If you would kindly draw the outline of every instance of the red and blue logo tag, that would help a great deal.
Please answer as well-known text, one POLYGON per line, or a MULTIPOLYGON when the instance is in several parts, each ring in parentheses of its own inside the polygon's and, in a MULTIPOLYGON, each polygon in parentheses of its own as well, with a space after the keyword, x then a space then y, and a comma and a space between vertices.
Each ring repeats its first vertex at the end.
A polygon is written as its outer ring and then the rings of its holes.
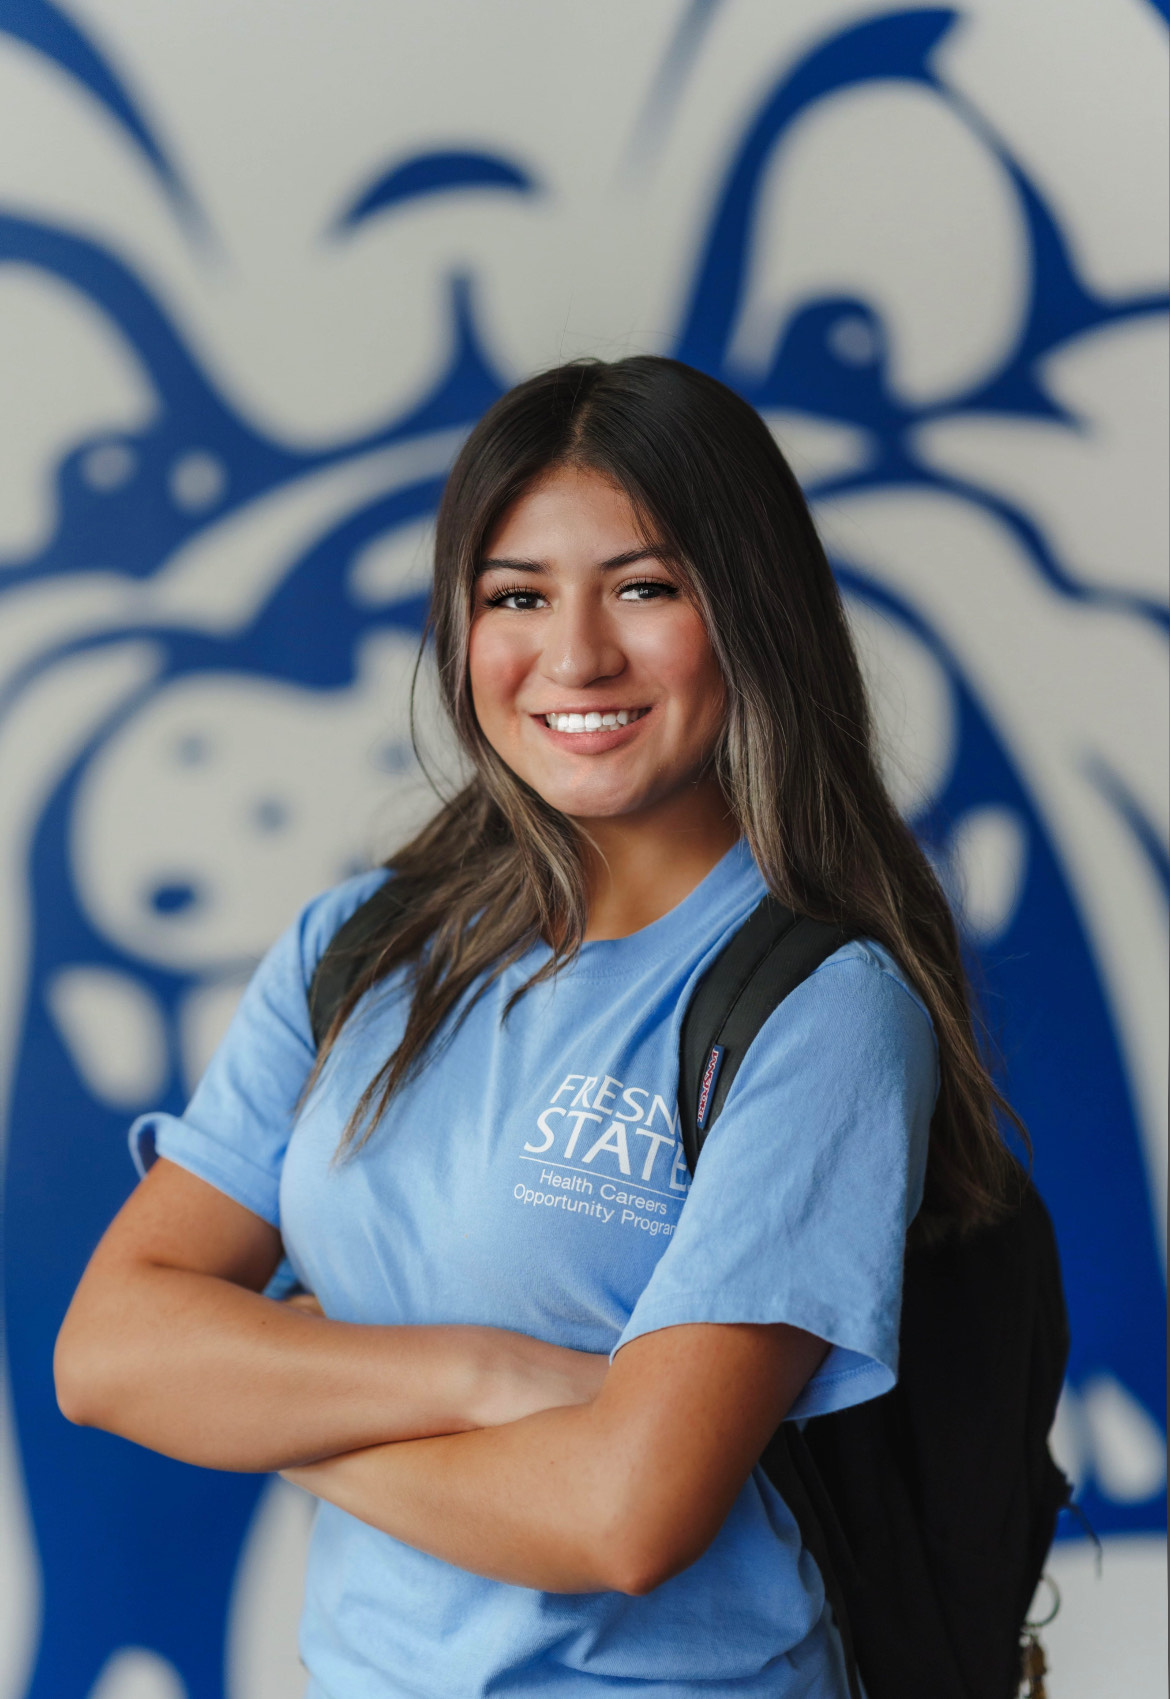
POLYGON ((704 1130, 708 1116, 717 1080, 725 1052, 725 1047, 717 1044, 712 1048, 703 1073, 698 1101, 696 1123, 698 1131, 704 1130))

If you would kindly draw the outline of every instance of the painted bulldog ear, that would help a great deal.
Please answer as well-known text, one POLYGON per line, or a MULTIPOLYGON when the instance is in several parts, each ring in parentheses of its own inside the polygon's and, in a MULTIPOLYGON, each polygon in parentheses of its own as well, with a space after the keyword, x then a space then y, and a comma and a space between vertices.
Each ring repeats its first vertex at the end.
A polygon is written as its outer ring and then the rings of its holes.
POLYGON ((1005 166, 990 145, 948 101, 945 91, 919 82, 891 81, 834 90, 798 116, 764 164, 755 187, 742 307, 732 327, 727 356, 732 379, 755 387, 768 378, 797 313, 820 302, 827 311, 819 352, 827 386, 860 368, 877 367, 892 399, 912 406, 945 400, 996 374, 1017 341, 1029 299, 1027 235, 1018 196, 1005 166))

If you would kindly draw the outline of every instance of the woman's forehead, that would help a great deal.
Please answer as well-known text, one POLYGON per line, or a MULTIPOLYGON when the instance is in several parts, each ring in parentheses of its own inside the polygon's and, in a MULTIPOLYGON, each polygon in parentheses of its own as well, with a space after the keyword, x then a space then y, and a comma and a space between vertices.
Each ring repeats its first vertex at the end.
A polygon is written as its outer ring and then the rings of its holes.
POLYGON ((608 478, 588 467, 557 467, 534 482, 506 509, 488 536, 479 569, 488 571, 498 566, 539 571, 569 566, 616 567, 667 550, 659 548, 627 493, 608 478))

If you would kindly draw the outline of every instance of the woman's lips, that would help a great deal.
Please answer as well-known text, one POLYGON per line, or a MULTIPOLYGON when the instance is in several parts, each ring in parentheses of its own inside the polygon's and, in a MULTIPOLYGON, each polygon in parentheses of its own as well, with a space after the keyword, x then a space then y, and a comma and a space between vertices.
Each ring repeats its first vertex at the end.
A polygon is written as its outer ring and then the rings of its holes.
POLYGON ((552 711, 531 717, 547 737, 567 751, 582 754, 603 753, 620 746, 638 735, 638 727, 652 710, 644 707, 633 709, 604 709, 584 711, 552 711))

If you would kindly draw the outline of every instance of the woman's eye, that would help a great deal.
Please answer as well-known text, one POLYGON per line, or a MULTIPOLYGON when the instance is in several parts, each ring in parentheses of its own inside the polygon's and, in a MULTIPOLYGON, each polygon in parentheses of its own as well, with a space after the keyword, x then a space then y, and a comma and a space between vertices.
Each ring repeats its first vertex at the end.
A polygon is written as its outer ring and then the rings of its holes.
POLYGON ((521 587, 509 587, 495 592, 487 598, 488 606, 494 608, 503 608, 514 611, 528 611, 536 609, 543 600, 539 592, 521 587))
POLYGON ((666 597, 673 597, 677 595, 677 588, 668 582, 656 580, 640 580, 623 586, 619 592, 619 598, 627 600, 645 602, 666 597))

